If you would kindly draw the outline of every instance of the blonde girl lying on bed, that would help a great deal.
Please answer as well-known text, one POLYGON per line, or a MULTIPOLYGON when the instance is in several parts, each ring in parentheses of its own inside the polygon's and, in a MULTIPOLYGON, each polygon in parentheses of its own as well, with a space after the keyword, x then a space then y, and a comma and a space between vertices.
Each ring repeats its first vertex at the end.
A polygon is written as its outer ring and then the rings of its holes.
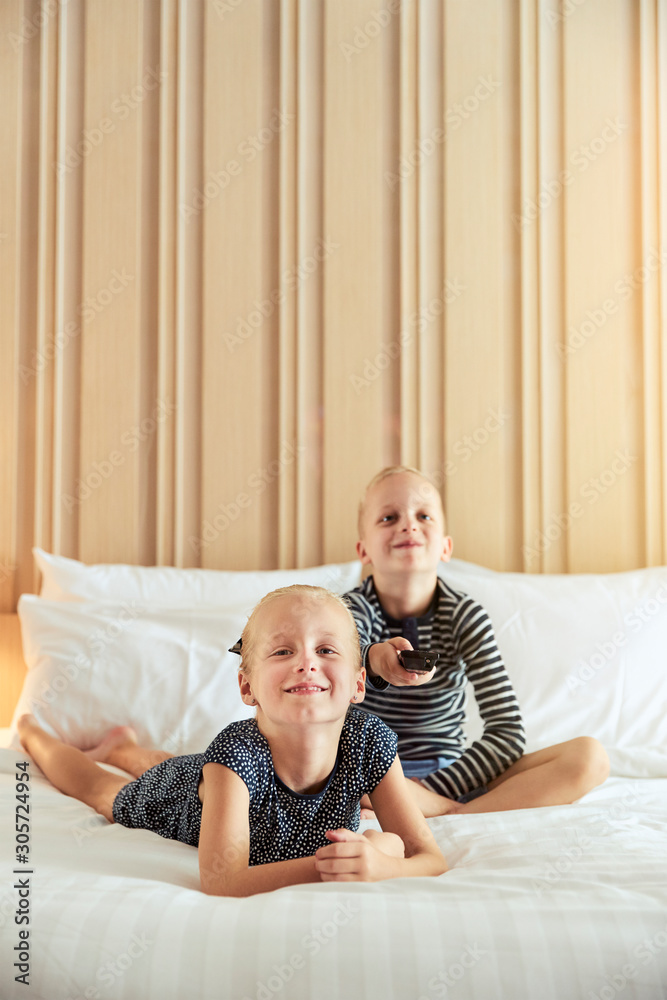
POLYGON ((116 727, 96 748, 83 752, 48 735, 30 714, 20 718, 18 726, 22 744, 55 787, 89 805, 111 822, 144 829, 198 847, 202 891, 212 895, 245 896, 299 883, 326 881, 372 881, 397 877, 439 875, 447 866, 420 811, 410 797, 396 752, 396 735, 376 717, 353 707, 364 699, 365 678, 356 627, 349 610, 339 597, 319 587, 291 586, 273 592, 262 599, 252 613, 243 632, 239 685, 244 703, 257 706, 255 718, 228 725, 203 753, 177 757, 140 747, 130 727, 116 727), (383 832, 371 830, 359 835, 360 799, 367 793, 383 832), (95 761, 110 763, 137 777, 131 782, 100 767, 95 761))

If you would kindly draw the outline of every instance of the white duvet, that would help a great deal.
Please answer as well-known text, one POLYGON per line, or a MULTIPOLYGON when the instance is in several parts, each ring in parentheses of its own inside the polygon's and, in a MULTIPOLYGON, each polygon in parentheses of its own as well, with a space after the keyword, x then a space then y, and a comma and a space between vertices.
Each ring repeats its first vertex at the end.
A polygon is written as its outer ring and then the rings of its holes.
POLYGON ((151 834, 110 825, 88 808, 56 791, 37 771, 31 779, 31 873, 15 874, 15 761, 26 757, 12 750, 0 750, 0 810, 3 874, 0 892, 0 997, 48 1000, 318 1000, 327 998, 513 1000, 657 1000, 667 996, 667 778, 613 778, 575 805, 438 819, 429 822, 452 870, 437 878, 408 879, 339 888, 329 885, 293 887, 243 900, 205 897, 199 890, 196 850, 151 834), (15 981, 20 929, 29 929, 29 986, 15 981), (29 912, 29 924, 16 924, 15 912, 29 912), (29 895, 15 887, 29 878, 29 895))
MULTIPOLYGON (((581 735, 596 736, 609 751, 614 778, 573 806, 443 818, 430 823, 452 870, 439 877, 337 887, 329 884, 294 887, 244 900, 207 898, 200 893, 196 850, 151 834, 110 825, 86 807, 56 791, 38 774, 31 779, 31 873, 16 874, 15 765, 21 751, 0 750, 0 1000, 423 1000, 667 1000, 667 566, 609 575, 549 576, 498 573, 454 560, 441 568, 448 583, 480 600, 489 613, 526 723, 529 751, 581 735), (23 946, 30 985, 15 981, 23 946), (16 910, 29 913, 29 925, 15 924, 16 910)), ((236 683, 237 658, 225 651, 239 636, 247 614, 261 595, 279 585, 305 581, 344 592, 360 581, 359 563, 268 573, 238 573, 156 567, 92 566, 37 552, 43 584, 41 596, 23 595, 19 604, 24 653, 29 669, 15 715, 32 710, 48 730, 77 745, 90 745, 105 729, 123 722, 137 727, 141 741, 177 754, 201 749, 242 711, 236 683)), ((471 698, 468 737, 478 736, 480 724, 471 698)))

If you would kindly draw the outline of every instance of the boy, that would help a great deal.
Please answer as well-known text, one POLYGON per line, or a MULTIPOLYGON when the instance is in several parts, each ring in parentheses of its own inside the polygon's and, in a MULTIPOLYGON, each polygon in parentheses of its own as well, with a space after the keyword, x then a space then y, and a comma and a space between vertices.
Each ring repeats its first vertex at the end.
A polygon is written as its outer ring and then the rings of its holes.
POLYGON ((357 552, 363 564, 371 566, 374 573, 346 597, 358 627, 367 679, 365 709, 376 714, 397 733, 400 758, 414 796, 427 817, 453 812, 481 812, 570 803, 604 781, 608 774, 608 758, 601 744, 586 736, 523 756, 525 738, 519 707, 499 651, 488 615, 476 600, 451 588, 437 574, 438 563, 452 558, 452 539, 446 535, 444 514, 438 490, 416 469, 399 466, 384 469, 369 483, 360 506, 357 552), (466 749, 462 729, 467 678, 472 682, 484 725, 483 736, 466 749), (427 674, 409 673, 400 663, 398 651, 411 648, 432 649, 441 655, 437 666, 427 674))

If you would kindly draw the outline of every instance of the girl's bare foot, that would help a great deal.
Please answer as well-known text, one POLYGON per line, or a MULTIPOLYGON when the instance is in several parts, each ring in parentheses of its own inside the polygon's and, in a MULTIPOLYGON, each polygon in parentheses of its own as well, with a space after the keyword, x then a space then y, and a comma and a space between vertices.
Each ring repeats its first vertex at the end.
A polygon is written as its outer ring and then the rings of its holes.
POLYGON ((38 723, 34 715, 27 713, 21 716, 20 716, 17 722, 17 731, 22 747, 27 753, 26 739, 30 730, 34 727, 38 727, 38 723))
POLYGON ((150 749, 139 745, 135 730, 128 726, 118 726, 108 732, 99 744, 83 753, 93 761, 109 764, 127 772, 137 778, 154 766, 174 756, 163 750, 150 749))
POLYGON ((119 726, 112 729, 105 735, 100 743, 86 751, 83 751, 91 760, 104 763, 109 762, 114 753, 121 748, 133 747, 138 745, 137 737, 133 728, 128 726, 119 726))

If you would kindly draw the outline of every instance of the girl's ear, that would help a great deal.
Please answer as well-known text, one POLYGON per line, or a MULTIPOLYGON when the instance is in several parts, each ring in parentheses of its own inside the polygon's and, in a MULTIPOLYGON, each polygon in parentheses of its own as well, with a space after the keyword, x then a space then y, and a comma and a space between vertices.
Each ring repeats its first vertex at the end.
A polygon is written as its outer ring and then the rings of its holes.
POLYGON ((351 699, 351 703, 358 704, 364 700, 365 694, 365 688, 366 670, 362 668, 356 679, 355 691, 351 699))
POLYGON ((256 700, 253 696, 249 680, 243 672, 239 671, 238 676, 238 680, 241 697, 244 703, 248 705, 253 705, 257 704, 256 700))

